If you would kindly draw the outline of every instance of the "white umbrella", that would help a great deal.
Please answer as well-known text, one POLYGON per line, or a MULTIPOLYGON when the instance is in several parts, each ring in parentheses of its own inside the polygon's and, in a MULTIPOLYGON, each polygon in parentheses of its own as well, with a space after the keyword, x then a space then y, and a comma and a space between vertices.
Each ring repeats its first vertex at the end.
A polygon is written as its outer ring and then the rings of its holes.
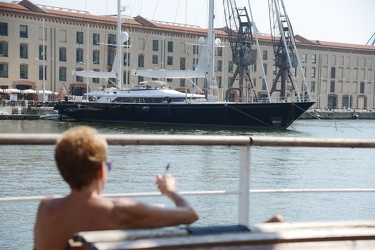
POLYGON ((22 91, 22 93, 27 94, 34 94, 37 92, 35 90, 31 89, 26 89, 22 91))
MULTIPOLYGON (((44 93, 45 95, 49 95, 53 94, 53 92, 48 90, 45 90, 44 93)), ((38 91, 37 92, 38 95, 43 95, 43 90, 40 90, 38 91)))
POLYGON ((22 91, 18 89, 5 89, 6 93, 9 94, 19 93, 22 91))

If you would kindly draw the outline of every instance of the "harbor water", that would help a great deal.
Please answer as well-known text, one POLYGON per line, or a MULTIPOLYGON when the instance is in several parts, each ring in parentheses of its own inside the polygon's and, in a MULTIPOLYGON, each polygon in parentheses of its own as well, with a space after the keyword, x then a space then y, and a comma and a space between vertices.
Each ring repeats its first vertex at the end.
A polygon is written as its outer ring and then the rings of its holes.
MULTIPOLYGON (((238 189, 239 147, 219 146, 206 147, 196 146, 109 146, 109 156, 114 162, 104 194, 157 192, 154 182, 156 174, 164 172, 166 164, 170 163, 170 172, 176 177, 180 191, 222 190, 234 191, 238 189)), ((251 152, 251 161, 250 181, 251 190, 264 189, 329 189, 352 188, 375 188, 375 149, 262 147, 252 147, 251 152)), ((326 221, 375 220, 375 193, 363 192, 354 193, 328 193, 250 194, 250 223, 262 222, 276 213, 283 215, 289 222, 306 221, 326 221)), ((53 156, 54 146, 6 146, 0 146, 0 198, 9 197, 64 195, 69 192, 69 188, 61 178, 55 166, 53 156)), ((171 134, 279 136, 321 138, 352 138, 375 139, 375 120, 298 120, 287 131, 259 131, 171 128, 136 126, 128 126, 116 124, 90 124, 101 133, 112 134, 171 134)), ((0 202, 0 249, 31 249, 33 245, 33 229, 38 201, 0 202)), ((187 197, 198 211, 201 219, 194 225, 225 225, 237 223, 237 195, 202 195, 187 197)), ((1 120, 0 133, 61 133, 69 128, 85 123, 36 120, 1 120)), ((164 197, 147 197, 138 200, 171 206, 170 202, 164 197)))

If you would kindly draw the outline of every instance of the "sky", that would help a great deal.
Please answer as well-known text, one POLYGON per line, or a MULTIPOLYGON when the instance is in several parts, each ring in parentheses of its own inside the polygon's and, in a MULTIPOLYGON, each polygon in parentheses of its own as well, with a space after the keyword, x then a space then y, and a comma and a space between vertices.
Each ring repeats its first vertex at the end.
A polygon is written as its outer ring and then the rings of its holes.
MULTIPOLYGON (((375 32, 375 0, 284 0, 284 4, 295 34, 302 36, 310 40, 315 40, 359 44, 366 44, 375 32)), ((207 28, 207 24, 208 0, 121 0, 121 5, 126 8, 123 14, 133 17, 139 15, 150 20, 154 20, 172 22, 193 25, 197 25, 203 28, 207 28)), ((30 0, 32 3, 88 11, 92 14, 97 15, 108 15, 117 13, 117 0, 30 0)), ((250 2, 253 19, 259 31, 262 33, 270 34, 269 12, 268 7, 268 0, 236 0, 237 8, 248 7, 250 2)), ((222 0, 215 0, 215 28, 220 28, 225 26, 225 21, 222 0)), ((14 0, 6 0, 6 2, 10 2, 14 0)))

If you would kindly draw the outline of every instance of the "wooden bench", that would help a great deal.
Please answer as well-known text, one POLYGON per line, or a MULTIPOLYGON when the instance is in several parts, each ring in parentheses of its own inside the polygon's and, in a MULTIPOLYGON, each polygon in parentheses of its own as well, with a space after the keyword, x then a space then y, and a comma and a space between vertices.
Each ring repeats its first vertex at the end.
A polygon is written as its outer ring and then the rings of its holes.
POLYGON ((306 249, 325 249, 329 250, 338 249, 342 250, 353 249, 375 249, 375 221, 361 221, 357 222, 323 222, 301 223, 265 223, 249 226, 250 231, 248 232, 241 230, 215 230, 205 233, 198 230, 198 234, 190 232, 189 227, 177 227, 143 230, 119 230, 87 232, 82 232, 75 234, 69 242, 71 249, 97 249, 101 250, 118 249, 213 249, 217 250, 222 249, 264 249, 283 250, 306 249))

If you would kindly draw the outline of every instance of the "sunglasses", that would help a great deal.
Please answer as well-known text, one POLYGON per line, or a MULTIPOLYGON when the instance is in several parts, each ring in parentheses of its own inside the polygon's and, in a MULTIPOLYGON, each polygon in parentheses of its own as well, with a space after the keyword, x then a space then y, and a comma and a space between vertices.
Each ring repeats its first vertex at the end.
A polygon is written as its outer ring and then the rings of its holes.
POLYGON ((106 159, 106 165, 109 172, 112 168, 112 160, 108 159, 107 161, 106 159))

